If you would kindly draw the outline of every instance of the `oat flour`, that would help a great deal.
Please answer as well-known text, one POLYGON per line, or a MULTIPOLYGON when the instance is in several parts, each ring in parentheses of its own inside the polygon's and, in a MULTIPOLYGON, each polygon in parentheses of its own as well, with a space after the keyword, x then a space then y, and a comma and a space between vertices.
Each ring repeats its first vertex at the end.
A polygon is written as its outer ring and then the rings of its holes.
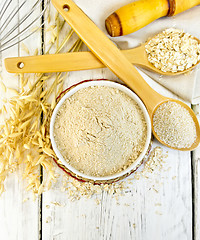
POLYGON ((54 135, 55 141, 60 152, 66 161, 72 166, 83 173, 92 176, 107 176, 121 171, 127 168, 136 160, 143 150, 146 141, 147 133, 147 125, 142 111, 136 102, 126 94, 119 90, 114 88, 102 86, 94 86, 79 90, 65 101, 59 110, 57 114, 54 126, 54 135))

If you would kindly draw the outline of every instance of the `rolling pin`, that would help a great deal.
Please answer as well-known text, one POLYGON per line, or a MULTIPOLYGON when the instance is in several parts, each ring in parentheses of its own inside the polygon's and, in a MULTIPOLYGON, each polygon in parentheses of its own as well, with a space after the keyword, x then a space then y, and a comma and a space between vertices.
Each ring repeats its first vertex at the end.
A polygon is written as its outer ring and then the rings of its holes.
POLYGON ((110 36, 115 37, 129 34, 134 32, 138 30, 152 22, 157 19, 161 17, 168 16, 173 16, 184 11, 193 7, 200 4, 200 0, 138 0, 140 1, 135 1, 124 6, 120 8, 110 15, 105 21, 105 25, 108 32, 110 36))

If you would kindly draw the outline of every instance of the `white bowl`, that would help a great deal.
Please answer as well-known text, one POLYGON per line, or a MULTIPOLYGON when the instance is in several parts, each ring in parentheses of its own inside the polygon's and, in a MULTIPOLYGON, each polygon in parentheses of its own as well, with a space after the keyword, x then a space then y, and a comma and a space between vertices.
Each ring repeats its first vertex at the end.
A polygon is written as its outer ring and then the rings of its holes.
POLYGON ((66 168, 70 170, 71 172, 77 176, 78 176, 83 179, 86 179, 94 181, 107 181, 116 179, 122 177, 137 168, 137 166, 141 164, 141 162, 145 156, 146 153, 150 144, 151 138, 151 123, 149 115, 143 103, 137 95, 132 91, 128 88, 123 85, 120 84, 112 81, 102 80, 98 80, 96 81, 92 81, 84 82, 76 86, 70 90, 64 95, 55 108, 52 115, 50 125, 50 137, 53 149, 55 153, 58 158, 66 168), (54 128, 55 119, 58 111, 59 109, 66 99, 73 95, 76 92, 81 89, 86 88, 91 86, 106 86, 118 89, 122 91, 132 98, 140 107, 143 112, 147 125, 147 137, 144 149, 143 151, 137 159, 126 169, 118 173, 112 175, 101 177, 90 176, 82 173, 77 170, 67 163, 58 149, 56 145, 53 132, 54 128))

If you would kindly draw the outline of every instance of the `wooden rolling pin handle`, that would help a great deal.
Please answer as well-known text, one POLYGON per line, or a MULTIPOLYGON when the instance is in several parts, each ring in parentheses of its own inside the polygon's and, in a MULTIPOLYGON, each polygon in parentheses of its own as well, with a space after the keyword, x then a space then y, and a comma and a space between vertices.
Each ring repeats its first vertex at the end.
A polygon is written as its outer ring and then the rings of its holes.
POLYGON ((168 16, 173 16, 178 14, 184 11, 200 4, 200 0, 168 0, 169 2, 169 9, 168 16))
POLYGON ((159 18, 167 15, 169 11, 169 5, 168 0, 139 0, 130 3, 124 6, 117 10, 113 13, 106 19, 105 24, 107 30, 110 36, 115 37, 129 34, 138 30, 147 25, 153 21, 159 18))
POLYGON ((110 36, 115 37, 129 34, 134 32, 142 28, 157 19, 161 17, 168 16, 172 16, 191 8, 199 4, 200 4, 200 0, 153 0, 155 1, 149 0, 138 0, 124 6, 120 8, 110 15, 105 21, 105 25, 108 32, 110 36))

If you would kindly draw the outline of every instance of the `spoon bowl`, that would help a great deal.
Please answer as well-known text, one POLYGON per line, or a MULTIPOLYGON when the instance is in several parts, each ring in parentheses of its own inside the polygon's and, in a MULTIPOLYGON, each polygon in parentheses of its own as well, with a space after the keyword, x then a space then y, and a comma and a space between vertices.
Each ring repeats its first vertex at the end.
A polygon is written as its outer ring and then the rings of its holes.
MULTIPOLYGON (((165 72, 157 68, 148 60, 148 56, 146 52, 145 47, 151 39, 149 39, 148 42, 142 44, 138 47, 132 49, 126 50, 122 50, 123 53, 133 65, 142 67, 143 68, 159 74, 162 75, 171 76, 175 76, 188 73, 190 71, 196 67, 200 62, 200 60, 194 65, 187 69, 175 72, 165 72)), ((195 38, 199 43, 200 45, 200 40, 196 38, 195 38)))
POLYGON ((200 127, 196 116, 193 110, 186 104, 181 101, 169 98, 169 99, 164 100, 164 101, 155 107, 151 117, 152 129, 154 137, 160 142, 164 145, 168 146, 169 148, 176 149, 177 151, 177 148, 171 146, 160 139, 160 138, 155 131, 153 124, 153 117, 155 113, 159 106, 160 106, 165 103, 169 101, 171 102, 175 102, 177 103, 186 109, 189 113, 193 120, 195 124, 196 130, 196 136, 197 136, 195 140, 191 146, 187 148, 178 148, 178 150, 184 151, 191 151, 197 148, 199 144, 200 140, 200 127))

